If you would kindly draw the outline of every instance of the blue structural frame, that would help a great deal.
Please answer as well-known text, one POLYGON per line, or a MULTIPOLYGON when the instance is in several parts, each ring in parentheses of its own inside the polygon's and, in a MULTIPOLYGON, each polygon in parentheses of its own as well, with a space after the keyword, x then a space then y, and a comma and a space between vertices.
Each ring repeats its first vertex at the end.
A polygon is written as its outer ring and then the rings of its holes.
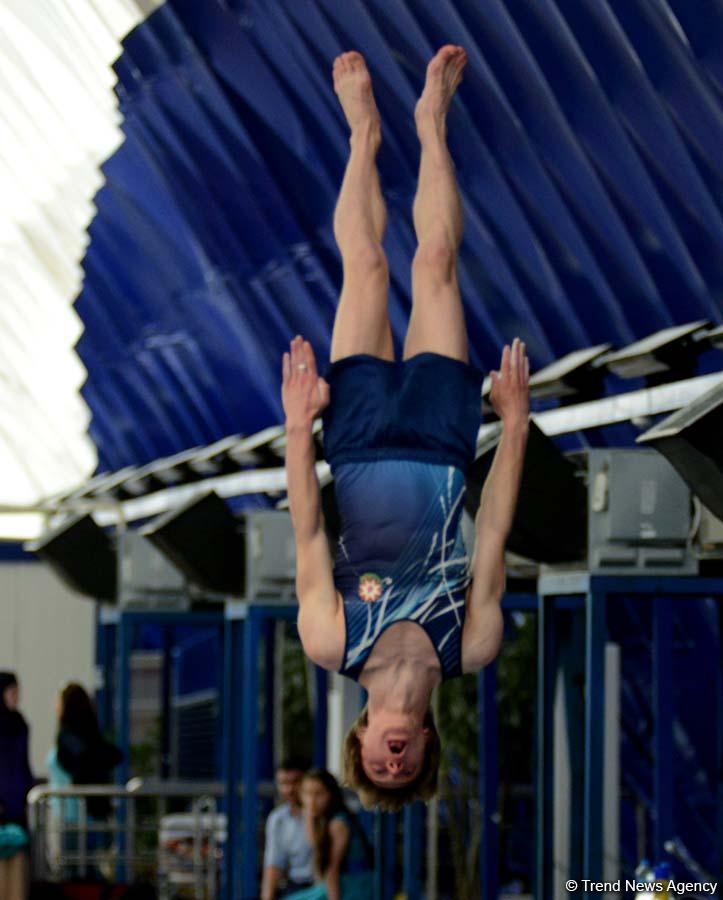
MULTIPOLYGON (((251 604, 244 602, 228 602, 224 614, 224 697, 223 778, 226 785, 227 811, 227 850, 222 878, 221 895, 226 900, 252 900, 258 896, 258 833, 260 822, 258 803, 258 785, 263 776, 271 774, 274 759, 271 728, 260 729, 261 702, 260 653, 264 650, 267 662, 265 688, 268 697, 275 697, 269 641, 273 641, 273 628, 268 627, 280 620, 294 621, 298 611, 296 604, 251 604)), ((317 668, 315 676, 315 694, 313 760, 315 765, 323 766, 326 762, 326 673, 317 668)))
POLYGON ((112 731, 115 723, 115 710, 114 706, 117 665, 116 661, 117 643, 117 627, 120 614, 118 609, 100 606, 98 610, 96 622, 96 664, 101 676, 101 687, 97 694, 98 711, 101 728, 104 733, 112 731))
MULTIPOLYGON (((539 581, 539 622, 536 845, 537 849, 536 899, 543 900, 553 895, 553 737, 552 730, 555 680, 558 666, 554 617, 557 609, 581 604, 585 612, 585 697, 584 790, 582 814, 582 862, 584 878, 599 882, 603 877, 603 799, 605 703, 604 658, 607 633, 606 604, 614 595, 647 596, 653 601, 654 663, 653 710, 655 727, 654 748, 654 792, 656 813, 654 848, 662 857, 666 840, 673 838, 673 719, 670 699, 673 689, 671 670, 668 663, 672 650, 672 604, 675 597, 717 597, 720 611, 723 595, 723 578, 663 576, 602 576, 579 572, 543 575, 539 581)), ((718 815, 719 846, 723 847, 723 816, 718 815)), ((721 672, 716 687, 720 705, 723 692, 723 676, 721 672)), ((718 728, 719 759, 723 761, 722 727, 718 728)), ((719 783, 719 794, 723 795, 723 786, 719 783)), ((594 894, 582 895, 593 900, 594 894)))
MULTIPOLYGON (((584 573, 548 574, 539 579, 538 594, 505 594, 502 609, 535 612, 538 617, 538 705, 536 727, 536 853, 535 898, 545 900, 553 895, 554 810, 553 785, 553 720, 555 681, 560 663, 559 613, 573 608, 584 612, 585 648, 585 684, 583 761, 584 785, 572 832, 582 834, 580 853, 572 852, 570 877, 602 880, 604 747, 606 606, 615 595, 649 597, 653 605, 653 645, 654 791, 656 812, 653 847, 658 859, 664 856, 664 843, 673 836, 674 806, 673 771, 673 678, 671 669, 673 605, 675 596, 718 597, 719 617, 723 618, 723 578, 630 576, 596 576, 584 573)), ((196 613, 102 609, 98 619, 98 665, 102 668, 104 685, 101 707, 104 728, 116 726, 119 742, 127 754, 118 776, 124 782, 129 774, 130 712, 130 660, 137 626, 216 625, 224 630, 223 710, 223 779, 226 785, 228 838, 221 892, 225 900, 252 900, 258 893, 259 782, 272 776, 274 758, 269 698, 276 696, 273 674, 273 623, 296 618, 297 605, 229 602, 223 612, 196 613), (266 678, 261 680, 262 653, 265 659, 266 678)), ((480 854, 481 899, 494 900, 499 890, 499 794, 496 692, 497 671, 494 663, 478 673, 480 796, 482 823, 480 854)), ((403 813, 403 887, 407 900, 420 900, 424 895, 424 805, 415 803, 403 813)), ((390 900, 396 880, 396 842, 398 817, 380 813, 373 818, 377 871, 374 900, 390 900)), ((314 765, 326 764, 326 671, 315 669, 314 765)), ((718 785, 719 803, 718 828, 723 848, 723 775, 718 785)), ((723 722, 723 670, 714 691, 723 722)), ((723 774, 723 727, 717 733, 719 768, 723 774)))
MULTIPOLYGON (((130 777, 130 731, 131 667, 130 660, 133 650, 135 629, 144 625, 155 625, 164 628, 193 625, 195 627, 223 626, 223 615, 219 612, 194 612, 125 609, 115 611, 117 632, 117 679, 116 686, 118 699, 116 712, 117 718, 116 725, 119 745, 124 752, 124 759, 118 770, 118 779, 122 784, 130 777)), ((162 719, 167 720, 170 715, 170 692, 163 691, 162 719)))
MULTIPOLYGON (((100 608, 97 620, 97 663, 103 673, 103 687, 99 709, 103 731, 110 731, 115 728, 118 744, 124 755, 116 774, 118 783, 123 784, 130 778, 131 672, 131 656, 133 651, 135 629, 144 625, 156 625, 165 629, 175 626, 223 626, 223 615, 219 612, 193 612, 107 608, 100 608)), ((170 717, 169 642, 165 641, 161 716, 165 729, 170 717)), ((161 760, 161 778, 168 774, 168 734, 162 735, 161 760)), ((121 884, 125 881, 127 873, 123 863, 116 869, 116 878, 121 884)), ((118 835, 120 858, 124 857, 125 831, 121 828, 118 835)), ((119 811, 119 825, 123 823, 125 811, 123 807, 119 811)))

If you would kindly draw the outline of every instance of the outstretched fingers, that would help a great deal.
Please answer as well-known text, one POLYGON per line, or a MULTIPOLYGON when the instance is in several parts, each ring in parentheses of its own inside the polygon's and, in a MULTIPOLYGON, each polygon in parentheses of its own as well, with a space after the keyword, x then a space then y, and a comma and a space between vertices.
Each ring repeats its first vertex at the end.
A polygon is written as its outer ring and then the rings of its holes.
POLYGON ((307 367, 304 374, 308 373, 315 381, 318 377, 315 355, 312 347, 309 341, 304 341, 302 347, 303 360, 307 367))

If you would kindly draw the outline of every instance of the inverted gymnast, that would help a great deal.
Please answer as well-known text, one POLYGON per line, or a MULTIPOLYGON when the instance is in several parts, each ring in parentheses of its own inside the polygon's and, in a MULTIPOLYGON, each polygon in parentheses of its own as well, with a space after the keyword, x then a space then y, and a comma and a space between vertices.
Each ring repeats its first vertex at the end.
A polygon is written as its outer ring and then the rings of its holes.
POLYGON ((306 653, 316 664, 358 680, 368 693, 368 704, 347 736, 345 748, 345 777, 365 805, 396 809, 415 798, 427 799, 435 792, 441 745, 429 709, 431 691, 441 680, 479 670, 496 657, 504 630, 500 605, 505 583, 504 550, 517 500, 528 427, 528 363, 524 344, 517 338, 503 350, 500 371, 492 372, 491 402, 504 427, 476 516, 475 550, 470 564, 461 533, 466 470, 474 459, 481 406, 481 375, 469 362, 465 319, 456 276, 456 259, 462 233, 462 208, 446 139, 446 115, 466 63, 465 49, 447 44, 431 60, 415 117, 422 154, 413 217, 418 243, 412 266, 413 305, 401 360, 395 360, 387 309, 388 265, 381 244, 387 217, 375 162, 382 134, 367 65, 359 52, 344 53, 333 63, 334 86, 351 130, 350 153, 334 217, 334 231, 343 261, 343 286, 334 324, 328 378, 320 377, 311 345, 297 335, 283 359, 283 403, 286 416, 288 492, 297 550, 296 586, 300 607, 297 627, 306 653), (334 561, 325 531, 312 435, 313 420, 323 412, 325 456, 332 469, 342 528, 334 561))

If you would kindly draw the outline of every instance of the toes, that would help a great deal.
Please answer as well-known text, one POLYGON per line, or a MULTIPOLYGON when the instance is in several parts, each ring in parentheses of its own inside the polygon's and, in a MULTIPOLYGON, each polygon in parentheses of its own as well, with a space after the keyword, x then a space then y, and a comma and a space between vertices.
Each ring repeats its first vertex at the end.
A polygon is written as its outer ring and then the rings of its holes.
POLYGON ((337 56, 333 65, 333 74, 336 76, 365 68, 365 60, 361 53, 357 51, 347 51, 337 56))
POLYGON ((348 51, 341 54, 337 59, 339 61, 346 66, 353 66, 359 62, 363 62, 363 58, 358 51, 348 51))

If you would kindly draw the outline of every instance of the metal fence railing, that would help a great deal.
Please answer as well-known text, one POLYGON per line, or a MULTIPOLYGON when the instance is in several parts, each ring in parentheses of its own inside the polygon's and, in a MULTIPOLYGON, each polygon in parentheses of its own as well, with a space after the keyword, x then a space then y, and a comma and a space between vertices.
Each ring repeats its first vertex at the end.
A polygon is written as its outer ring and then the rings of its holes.
POLYGON ((104 785, 55 787, 39 786, 32 789, 28 798, 32 843, 33 880, 65 882, 77 879, 100 878, 117 883, 147 882, 153 884, 160 900, 171 900, 178 897, 211 900, 217 896, 226 832, 226 816, 218 811, 218 800, 224 793, 223 784, 216 782, 148 782, 134 778, 126 786, 104 785))

